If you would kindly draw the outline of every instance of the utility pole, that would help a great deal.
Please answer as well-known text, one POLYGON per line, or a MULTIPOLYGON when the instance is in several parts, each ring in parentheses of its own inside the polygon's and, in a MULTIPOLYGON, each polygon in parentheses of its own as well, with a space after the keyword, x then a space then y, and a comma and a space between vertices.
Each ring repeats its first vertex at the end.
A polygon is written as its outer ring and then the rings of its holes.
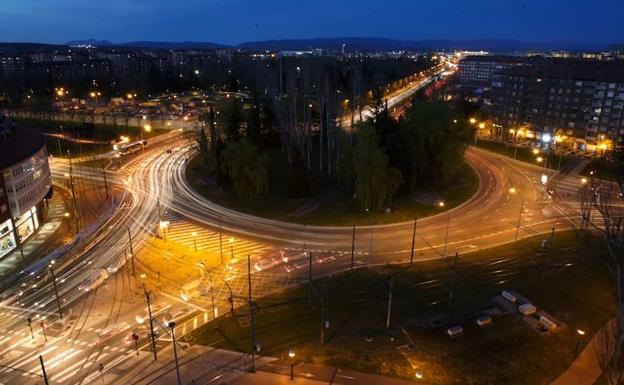
POLYGON ((134 254, 133 250, 132 239, 130 228, 128 225, 127 230, 129 241, 130 253, 133 258, 134 254))
POLYGON ((77 227, 77 232, 80 233, 80 222, 79 211, 77 205, 77 200, 75 192, 73 176, 73 168, 69 148, 67 151, 69 165, 70 185, 72 196, 72 197, 76 219, 77 227))
POLYGON ((309 278, 308 282, 309 286, 309 306, 313 305, 312 304, 312 254, 310 251, 309 256, 309 278))
POLYGON ((151 311, 151 292, 147 291, 145 287, 145 283, 143 284, 144 294, 146 299, 148 311, 149 321, 151 340, 154 359, 156 362, 157 358, 156 345, 154 330, 153 325, 153 319, 151 311))
POLYGON ((29 316, 27 319, 28 326, 30 330, 31 338, 34 339, 34 335, 32 327, 32 320, 29 316))
POLYGON ((517 223, 515 237, 515 241, 518 241, 519 231, 521 223, 522 214, 524 209, 524 199, 520 193, 521 199, 521 205, 517 223))
POLYGON ((210 270, 207 270, 210 284, 210 287, 211 299, 213 318, 213 324, 214 328, 217 328, 217 321, 216 323, 217 317, 214 296, 214 290, 213 283, 211 278, 211 274, 210 270))
POLYGON ((138 356, 139 356, 139 352, 138 345, 139 336, 135 333, 133 331, 132 336, 132 338, 135 344, 136 354, 138 356))
POLYGON ((43 359, 41 354, 40 356, 39 354, 39 359, 42 371, 42 376, 44 380, 44 384, 47 385, 49 385, 43 359))
POLYGON ((458 258, 458 254, 456 251, 454 261, 452 267, 451 279, 449 293, 448 302, 448 306, 450 309, 454 295, 454 283, 458 258))
POLYGON ((416 229, 417 223, 417 219, 415 216, 414 221, 413 231, 412 240, 410 254, 410 267, 413 263, 414 251, 415 245, 416 229))
POLYGON ((62 311, 61 304, 58 292, 57 284, 56 283, 56 279, 52 265, 50 265, 49 268, 50 274, 51 272, 52 278, 53 286, 57 303, 58 310, 59 314, 59 318, 62 320, 63 319, 63 315, 62 311))
POLYGON ((447 209, 447 222, 445 239, 444 252, 444 258, 446 258, 448 257, 447 250, 448 243, 448 239, 450 224, 450 213, 447 209))
POLYGON ((353 271, 354 267, 354 262, 355 244, 355 238, 356 228, 355 224, 353 224, 352 231, 352 238, 351 257, 351 261, 350 270, 353 271))
POLYGON ((392 300, 393 280, 393 276, 391 276, 389 280, 388 302, 387 313, 386 324, 386 328, 390 328, 391 314, 392 300))
POLYGON ((46 322, 42 321, 40 322, 40 326, 41 326, 44 337, 44 341, 47 342, 47 334, 45 328, 45 323, 46 322))
POLYGON ((551 235, 547 245, 548 249, 546 253, 546 256, 542 273, 542 278, 544 278, 547 270, 548 268, 550 258, 552 253, 553 248, 553 244, 555 228, 553 225, 551 232, 551 235))
POLYGON ((181 379, 178 360, 177 351, 174 327, 175 329, 175 323, 176 322, 172 321, 167 325, 170 327, 171 331, 172 340, 174 356, 175 359, 176 369, 177 385, 181 385, 181 379))
POLYGON ((106 172, 105 168, 102 169, 103 173, 103 177, 105 190, 106 197, 108 200, 109 196, 109 193, 107 183, 107 179, 106 172))
POLYGON ((223 251, 222 234, 222 230, 221 215, 219 215, 219 238, 220 256, 221 264, 223 267, 223 251))
POLYGON ((251 373, 255 373, 255 359, 256 341, 255 322, 254 313, 254 309, 252 301, 252 289, 251 272, 251 268, 250 257, 248 254, 248 303, 250 312, 251 322, 251 338, 252 358, 252 362, 251 373))

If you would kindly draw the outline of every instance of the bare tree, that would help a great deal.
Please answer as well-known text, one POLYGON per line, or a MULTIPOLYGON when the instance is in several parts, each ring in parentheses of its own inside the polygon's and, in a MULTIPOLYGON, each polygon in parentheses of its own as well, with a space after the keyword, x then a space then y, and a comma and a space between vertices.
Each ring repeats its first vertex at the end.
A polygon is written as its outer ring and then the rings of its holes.
POLYGON ((624 345, 624 208, 622 204, 622 184, 597 181, 592 178, 590 182, 583 187, 581 192, 582 202, 581 208, 582 212, 581 228, 588 231, 591 224, 591 229, 598 231, 604 236, 607 250, 606 257, 606 263, 614 284, 616 295, 616 314, 613 326, 608 328, 609 332, 604 338, 598 357, 609 385, 615 385, 620 383, 622 379, 622 352, 624 345), (593 206, 598 212, 598 221, 592 221, 591 212, 593 206), (618 204, 613 203, 618 200, 618 204))

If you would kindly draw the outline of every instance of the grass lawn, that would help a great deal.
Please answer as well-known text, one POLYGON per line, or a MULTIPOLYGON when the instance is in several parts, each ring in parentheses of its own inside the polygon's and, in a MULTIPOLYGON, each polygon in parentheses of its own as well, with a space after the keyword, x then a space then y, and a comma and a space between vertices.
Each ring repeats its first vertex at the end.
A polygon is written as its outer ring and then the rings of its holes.
POLYGON ((609 161, 605 159, 601 158, 592 160, 590 164, 583 170, 582 175, 589 176, 591 171, 595 171, 594 172, 593 176, 597 178, 614 182, 618 180, 618 167, 617 163, 613 161, 609 161))
MULTIPOLYGON (((581 347, 615 312, 613 293, 608 274, 597 254, 603 249, 597 239, 577 238, 575 231, 555 234, 553 251, 546 271, 539 237, 529 238, 513 244, 465 255, 458 259, 454 300, 449 308, 450 269, 447 261, 440 260, 417 263, 411 268, 392 266, 361 270, 314 281, 316 293, 328 293, 328 318, 331 326, 326 332, 326 344, 320 348, 320 301, 315 293, 311 307, 308 302, 308 287, 304 285, 256 300, 257 341, 262 346, 261 355, 285 358, 289 349, 294 349, 303 361, 413 379, 415 369, 423 371, 423 384, 547 384, 565 370, 573 359, 578 337, 576 329, 584 329, 587 333, 581 347), (493 316, 493 326, 481 329, 473 321, 492 305, 492 298, 504 289, 511 289, 530 299, 538 308, 543 309, 563 323, 553 332, 541 334, 531 328, 517 313, 493 316), (394 275, 392 323, 390 330, 385 327, 389 275, 394 275), (463 324, 464 334, 454 339, 445 334, 446 326, 463 324), (411 349, 397 347, 413 342, 411 349)), ((238 317, 218 319, 218 328, 208 324, 185 337, 189 342, 248 352, 250 344, 248 308, 244 306, 237 310, 238 317)))
MULTIPOLYGON (((414 196, 398 196, 393 203, 391 213, 387 214, 383 211, 368 213, 358 209, 352 196, 335 188, 327 176, 313 174, 310 178, 310 197, 303 199, 292 199, 288 197, 289 170, 274 165, 279 163, 280 152, 276 150, 270 152, 269 181, 270 190, 267 195, 241 199, 230 190, 219 191, 215 187, 203 182, 206 178, 201 158, 197 157, 190 161, 186 171, 189 183, 200 193, 218 204, 258 216, 298 223, 314 225, 334 225, 339 226, 379 224, 406 221, 440 212, 440 208, 435 203, 430 205, 419 203, 414 196), (299 208, 307 204, 317 207, 301 215, 291 215, 299 208)), ((445 209, 456 206, 470 198, 478 189, 478 177, 471 167, 463 163, 459 176, 453 185, 444 187, 432 186, 430 190, 421 192, 432 196, 436 196, 445 201, 446 205, 445 209)))
MULTIPOLYGON (((81 138, 97 140, 98 141, 116 141, 120 139, 120 136, 129 136, 131 140, 135 140, 141 136, 141 130, 137 127, 126 127, 122 125, 115 126, 106 124, 95 124, 92 130, 80 132, 81 138)), ((67 157, 66 151, 69 149, 73 157, 94 155, 112 150, 112 145, 108 144, 98 144, 78 143, 68 140, 60 139, 61 149, 62 152, 61 157, 67 157)), ((45 120, 31 119, 22 118, 17 120, 17 124, 22 124, 29 127, 41 129, 44 133, 60 133, 58 122, 53 122, 45 120)), ((49 153, 55 156, 59 156, 59 148, 57 138, 51 137, 46 137, 46 144, 49 153)), ((76 122, 64 122, 61 124, 64 128, 63 133, 70 135, 74 135, 75 129, 81 127, 81 124, 76 122)), ((152 129, 151 131, 142 133, 144 140, 170 131, 165 129, 152 129)))
POLYGON ((89 167, 97 169, 102 169, 106 167, 110 162, 111 160, 108 158, 99 158, 101 159, 97 159, 80 162, 76 163, 76 165, 84 167, 89 167))
MULTIPOLYGON (((514 146, 499 142, 480 139, 477 142, 477 147, 493 152, 510 157, 514 158, 514 146)), ((553 169, 559 169, 564 170, 568 168, 572 168, 579 160, 577 157, 566 155, 560 156, 553 153, 545 155, 548 159, 547 163, 547 167, 553 169)), ((538 155, 533 154, 532 149, 518 146, 516 154, 516 159, 525 162, 544 165, 543 163, 539 163, 535 160, 538 155)), ((544 153, 538 156, 544 157, 544 153)))

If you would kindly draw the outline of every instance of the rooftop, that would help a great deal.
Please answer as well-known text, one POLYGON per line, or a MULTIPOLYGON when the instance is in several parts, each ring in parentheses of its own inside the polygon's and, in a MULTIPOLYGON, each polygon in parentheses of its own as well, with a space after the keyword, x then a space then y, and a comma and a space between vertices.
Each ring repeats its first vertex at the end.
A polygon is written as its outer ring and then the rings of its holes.
POLYGON ((10 166, 15 164, 33 155, 43 147, 45 143, 43 133, 35 129, 19 126, 6 121, 0 124, 0 170, 3 170, 10 166))
POLYGON ((463 61, 482 62, 492 62, 512 64, 529 64, 539 62, 545 62, 549 60, 541 56, 519 56, 497 55, 473 55, 471 56, 467 56, 461 60, 463 61))
POLYGON ((527 66, 520 66, 503 70, 500 73, 504 75, 534 77, 553 79, 580 80, 624 83, 624 60, 554 60, 552 63, 527 66))

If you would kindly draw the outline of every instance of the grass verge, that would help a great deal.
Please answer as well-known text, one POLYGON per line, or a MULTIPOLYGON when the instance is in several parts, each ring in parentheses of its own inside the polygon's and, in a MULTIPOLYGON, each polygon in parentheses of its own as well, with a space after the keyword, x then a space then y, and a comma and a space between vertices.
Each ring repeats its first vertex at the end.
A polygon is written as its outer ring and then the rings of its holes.
MULTIPOLYGON (((615 312, 611 281, 600 259, 603 248, 599 240, 567 232, 555 234, 552 253, 547 266, 540 236, 515 243, 459 257, 454 283, 454 298, 449 307, 450 270, 448 261, 439 260, 417 263, 411 268, 388 266, 357 271, 315 281, 311 305, 308 301, 308 286, 305 285, 255 300, 257 341, 262 347, 261 354, 285 358, 289 349, 295 349, 299 358, 308 362, 412 379, 415 370, 423 371, 425 384, 547 384, 567 368, 574 357, 577 343, 582 347, 588 340, 615 312), (492 298, 504 289, 512 289, 528 298, 539 308, 545 310, 562 323, 555 331, 543 334, 532 329, 518 313, 493 317, 493 325, 483 329, 476 326, 474 320, 492 305, 492 298), (331 327, 326 330, 324 347, 320 346, 321 297, 328 297, 327 312, 331 327), (388 278, 394 276, 391 328, 385 329, 388 290, 388 278), (464 335, 451 339, 444 333, 447 326, 463 324, 464 335), (587 331, 586 340, 578 340, 577 328, 587 331)), ((237 317, 217 319, 217 328, 209 323, 185 337, 189 342, 247 352, 250 345, 249 309, 244 306, 237 310, 237 317)))
POLYGON ((537 156, 545 157, 547 162, 546 167, 556 170, 564 170, 572 168, 580 160, 576 157, 567 155, 543 154, 535 155, 532 149, 524 147, 518 147, 516 151, 512 145, 508 145, 500 142, 479 139, 476 146, 480 148, 506 156, 510 157, 514 157, 518 160, 525 162, 543 166, 543 163, 538 163, 536 160, 537 156))
MULTIPOLYGON (((393 203, 391 213, 379 212, 364 212, 358 209, 352 196, 342 191, 335 189, 327 177, 313 176, 310 181, 311 189, 310 197, 303 199, 289 199, 287 188, 289 177, 288 171, 275 167, 269 167, 270 192, 266 195, 240 199, 229 189, 221 191, 206 182, 205 171, 200 157, 196 157, 189 162, 186 170, 187 180, 196 191, 216 203, 235 210, 263 217, 291 222, 311 225, 340 226, 380 224, 407 221, 441 212, 437 204, 422 204, 413 196, 398 196, 393 203), (303 206, 311 206, 311 211, 294 217, 293 213, 303 206)), ((459 205, 470 198, 477 190, 479 181, 476 173, 468 164, 462 163, 458 176, 450 186, 431 186, 428 191, 420 191, 419 194, 426 194, 431 197, 436 197, 445 202, 445 209, 459 205)))

